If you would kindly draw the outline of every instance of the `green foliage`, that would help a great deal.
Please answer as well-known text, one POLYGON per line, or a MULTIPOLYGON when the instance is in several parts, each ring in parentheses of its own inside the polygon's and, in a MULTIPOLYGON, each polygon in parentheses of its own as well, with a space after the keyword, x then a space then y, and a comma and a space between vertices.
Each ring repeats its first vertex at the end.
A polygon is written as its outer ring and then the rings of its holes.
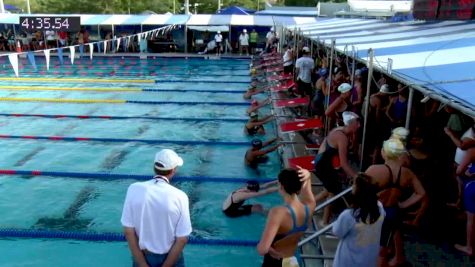
MULTIPOLYGON (((175 14, 184 14, 183 6, 184 0, 34 0, 30 0, 31 9, 32 13, 42 13, 71 14, 75 13, 82 14, 129 14, 139 14, 144 11, 149 10, 161 14, 168 12, 173 12, 173 3, 175 2, 175 14)), ((194 4, 198 2, 197 11, 200 14, 211 14, 216 13, 218 6, 218 0, 190 0, 190 12, 194 14, 195 8, 194 4)), ((265 0, 221 0, 223 8, 234 5, 256 10, 259 3, 259 10, 264 10, 265 0)), ((278 5, 299 6, 316 6, 318 1, 326 2, 330 0, 276 0, 273 5, 278 5)), ((4 0, 5 4, 11 4, 23 9, 26 13, 26 0, 4 0)), ((334 2, 345 1, 347 0, 333 0, 334 2)))

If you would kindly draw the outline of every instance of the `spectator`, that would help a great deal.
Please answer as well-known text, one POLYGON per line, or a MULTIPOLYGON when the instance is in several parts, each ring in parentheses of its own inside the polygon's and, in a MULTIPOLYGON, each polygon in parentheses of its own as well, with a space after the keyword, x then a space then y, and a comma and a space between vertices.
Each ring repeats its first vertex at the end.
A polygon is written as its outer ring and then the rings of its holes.
POLYGON ((56 48, 57 46, 56 33, 54 31, 50 30, 49 30, 45 32, 46 37, 46 41, 47 49, 56 48))
MULTIPOLYGON (((343 184, 340 178, 345 176, 354 178, 357 174, 350 165, 348 159, 348 151, 350 143, 350 138, 358 131, 360 124, 358 115, 352 112, 344 112, 343 114, 344 126, 333 129, 324 140, 314 161, 315 167, 315 174, 320 179, 325 189, 319 194, 315 198, 318 203, 332 197, 341 192, 343 188, 343 184), (345 172, 341 173, 341 168, 345 172)), ((323 225, 329 224, 330 220, 332 205, 325 206, 323 217, 323 225)))
POLYGON ((249 55, 249 36, 246 29, 243 29, 243 30, 239 37, 239 52, 241 56, 243 52, 244 49, 246 51, 246 55, 249 55))
POLYGON ((474 179, 475 171, 475 164, 473 164, 475 161, 475 148, 470 148, 464 156, 464 157, 457 169, 457 174, 459 177, 464 176, 469 179, 465 179, 464 198, 464 204, 466 212, 467 217, 466 230, 466 245, 464 246, 457 244, 455 246, 456 249, 468 255, 469 256, 473 256, 473 248, 475 245, 474 227, 475 223, 475 183, 474 179))
POLYGON ((184 260, 182 252, 192 230, 190 221, 189 202, 187 195, 180 190, 172 186, 170 182, 177 171, 177 168, 183 165, 183 159, 170 149, 164 149, 156 153, 154 167, 155 175, 153 180, 144 182, 138 182, 129 186, 124 205, 121 221, 128 244, 133 257, 134 266, 184 266, 184 260))
POLYGON ((362 266, 372 267, 376 266, 377 262, 382 225, 384 220, 385 213, 382 205, 378 200, 377 191, 377 187, 371 184, 371 178, 361 172, 355 179, 353 185, 353 201, 352 208, 343 211, 333 225, 333 233, 340 239, 335 256, 333 264, 334 267, 362 266))
POLYGON ((64 47, 68 45, 68 36, 67 32, 63 31, 59 31, 61 32, 58 32, 59 39, 58 41, 59 43, 59 47, 64 47))
POLYGON ((314 62, 310 55, 310 49, 307 47, 302 47, 302 57, 296 61, 296 66, 297 82, 298 86, 297 88, 300 95, 303 96, 307 95, 311 97, 313 96, 312 87, 311 73, 313 72, 314 66, 314 62))
POLYGON ((284 201, 285 205, 275 207, 269 211, 267 222, 257 249, 260 255, 264 256, 263 267, 290 266, 299 266, 294 255, 299 240, 303 235, 310 223, 315 205, 315 201, 311 187, 311 175, 309 171, 299 168, 299 170, 291 169, 285 169, 280 172, 278 177, 279 183, 279 192, 284 201))
POLYGON ((254 28, 250 34, 249 41, 250 48, 251 50, 251 54, 255 54, 257 46, 258 36, 258 34, 254 28))
POLYGON ((278 180, 266 183, 261 186, 257 181, 248 181, 246 186, 236 190, 229 194, 224 203, 222 209, 225 215, 229 217, 238 217, 248 215, 252 213, 263 213, 264 209, 261 204, 250 204, 244 205, 244 202, 249 199, 266 195, 277 191, 278 187, 274 186, 278 183, 278 180))
POLYGON ((272 45, 275 41, 277 37, 275 32, 274 27, 271 27, 269 31, 266 35, 266 42, 265 51, 269 52, 268 51, 272 46, 272 45))
POLYGON ((293 51, 291 47, 285 44, 283 47, 283 48, 285 52, 283 58, 284 73, 287 74, 292 74, 293 72, 294 62, 294 58, 293 51))
POLYGON ((215 34, 214 39, 216 46, 217 51, 216 55, 220 55, 222 52, 222 46, 223 36, 221 35, 221 31, 217 31, 216 36, 215 34))
POLYGON ((372 165, 364 172, 372 178, 372 183, 378 186, 380 190, 379 194, 379 198, 385 209, 386 215, 383 225, 381 237, 381 247, 378 262, 380 266, 385 266, 388 262, 389 248, 394 242, 394 257, 389 261, 389 265, 393 266, 397 266, 405 262, 403 247, 402 235, 400 231, 400 226, 402 222, 401 212, 419 202, 425 197, 426 193, 419 180, 412 171, 401 164, 400 157, 407 153, 403 143, 397 139, 389 139, 383 143, 382 155, 385 162, 384 164, 372 165), (407 199, 402 202, 401 195, 403 189, 411 189, 414 193, 407 199))

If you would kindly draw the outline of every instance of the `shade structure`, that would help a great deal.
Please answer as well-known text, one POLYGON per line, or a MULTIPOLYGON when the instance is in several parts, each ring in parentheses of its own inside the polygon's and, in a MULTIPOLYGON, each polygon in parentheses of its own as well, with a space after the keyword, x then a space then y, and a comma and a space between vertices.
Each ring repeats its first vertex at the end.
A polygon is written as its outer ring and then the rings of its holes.
MULTIPOLYGON (((363 61, 368 61, 368 50, 373 48, 375 56, 375 68, 387 73, 397 79, 405 82, 431 97, 442 99, 470 115, 475 116, 475 21, 441 21, 429 22, 419 21, 391 22, 379 20, 363 19, 340 19, 336 18, 309 24, 295 25, 301 29, 303 35, 311 39, 322 42, 328 46, 335 40, 337 50, 351 57, 354 49, 356 58, 363 61)), ((293 29, 294 25, 288 28, 293 29)))

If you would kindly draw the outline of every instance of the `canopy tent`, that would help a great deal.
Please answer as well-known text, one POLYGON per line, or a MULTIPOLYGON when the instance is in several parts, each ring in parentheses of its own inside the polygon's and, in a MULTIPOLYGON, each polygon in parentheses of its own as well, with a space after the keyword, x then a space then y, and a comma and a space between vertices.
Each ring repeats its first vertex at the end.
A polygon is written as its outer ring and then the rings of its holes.
POLYGON ((255 10, 248 9, 243 7, 235 6, 230 6, 226 8, 224 8, 222 9, 217 12, 217 14, 228 15, 248 15, 252 14, 256 12, 255 10))
MULTIPOLYGON (((351 56, 354 47, 358 59, 368 61, 368 49, 373 48, 375 56, 375 68, 387 73, 399 80, 403 81, 421 91, 428 96, 446 102, 470 115, 475 116, 475 21, 447 21, 429 22, 417 21, 394 23, 378 20, 352 19, 331 19, 314 24, 298 25, 304 36, 324 43, 329 46, 335 39, 337 50, 351 56), (392 60, 392 67, 389 72, 388 65, 392 60)), ((293 29, 294 25, 288 28, 293 29)))
MULTIPOLYGON (((317 18, 303 17, 269 16, 237 15, 205 15, 201 14, 195 15, 178 15, 163 14, 159 15, 68 15, 71 16, 81 16, 81 25, 173 25, 171 24, 202 26, 216 25, 247 26, 272 26, 275 24, 289 25, 307 23, 313 23, 317 22, 317 18)), ((20 14, 0 14, 0 24, 19 24, 19 20, 20 14)), ((33 14, 30 16, 55 16, 50 14, 33 14)), ((29 15, 21 14, 23 17, 29 15)))
POLYGON ((188 26, 188 29, 191 30, 202 31, 215 32, 219 31, 223 32, 227 32, 229 31, 229 27, 227 26, 188 26))
POLYGON ((8 4, 4 4, 4 9, 8 11, 21 11, 21 9, 15 6, 8 4))

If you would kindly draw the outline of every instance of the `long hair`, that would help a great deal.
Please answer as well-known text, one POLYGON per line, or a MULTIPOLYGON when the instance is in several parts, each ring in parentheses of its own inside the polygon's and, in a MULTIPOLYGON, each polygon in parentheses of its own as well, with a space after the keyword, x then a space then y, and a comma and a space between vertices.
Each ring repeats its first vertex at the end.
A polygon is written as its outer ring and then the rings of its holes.
POLYGON ((372 224, 376 222, 380 216, 380 213, 378 205, 377 187, 369 182, 372 180, 369 176, 363 173, 359 173, 354 182, 354 187, 353 197, 354 199, 352 207, 354 208, 353 215, 357 221, 360 221, 367 224, 372 224))

